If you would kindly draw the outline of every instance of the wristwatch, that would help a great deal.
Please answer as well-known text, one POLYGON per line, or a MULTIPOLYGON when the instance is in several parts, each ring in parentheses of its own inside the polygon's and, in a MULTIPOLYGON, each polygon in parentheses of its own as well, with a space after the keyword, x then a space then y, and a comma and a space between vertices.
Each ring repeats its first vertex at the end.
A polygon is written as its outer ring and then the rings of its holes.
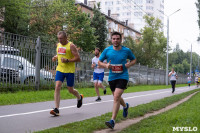
POLYGON ((66 63, 70 62, 69 61, 69 59, 66 59, 66 63))

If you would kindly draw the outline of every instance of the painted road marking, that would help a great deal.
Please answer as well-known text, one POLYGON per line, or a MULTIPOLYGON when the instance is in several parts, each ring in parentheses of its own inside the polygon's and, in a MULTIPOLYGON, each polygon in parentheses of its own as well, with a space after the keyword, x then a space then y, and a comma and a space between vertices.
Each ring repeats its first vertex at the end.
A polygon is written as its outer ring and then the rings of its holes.
MULTIPOLYGON (((34 111, 30 112, 22 113, 15 114, 5 115, 0 116, 0 118, 3 118, 17 116, 28 115, 37 113, 46 112, 51 110, 53 109, 46 109, 44 110, 34 111)), ((135 98, 148 96, 161 94, 163 93, 167 93, 172 91, 163 91, 163 92, 148 94, 136 96, 128 97, 122 99, 131 99, 135 98)), ((108 101, 96 102, 95 102, 83 104, 85 106, 96 104, 100 104, 109 102, 113 102, 113 100, 106 100, 108 101)), ((63 107, 59 108, 59 110, 73 108, 77 107, 77 105, 75 105, 71 106, 63 107)), ((178 91, 186 90, 186 89, 185 87, 184 89, 179 89, 175 91, 178 91)), ((191 89, 189 88, 187 88, 187 89, 191 89)))

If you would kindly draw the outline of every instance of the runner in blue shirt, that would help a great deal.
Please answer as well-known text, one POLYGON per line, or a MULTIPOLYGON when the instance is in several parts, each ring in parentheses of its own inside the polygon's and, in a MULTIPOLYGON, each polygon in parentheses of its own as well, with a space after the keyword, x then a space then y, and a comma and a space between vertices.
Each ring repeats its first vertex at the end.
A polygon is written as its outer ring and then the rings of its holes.
POLYGON ((125 47, 121 45, 122 39, 121 34, 118 32, 113 32, 111 36, 112 44, 112 45, 106 48, 102 53, 99 59, 98 65, 103 67, 109 69, 109 78, 108 80, 114 99, 112 114, 112 117, 110 121, 105 122, 105 123, 109 128, 113 129, 115 125, 115 120, 120 107, 120 103, 123 107, 123 116, 126 117, 127 117, 128 113, 129 104, 124 102, 123 98, 121 97, 123 93, 126 88, 129 78, 128 72, 128 68, 132 66, 136 63, 136 59, 134 55, 129 48, 125 47), (106 64, 102 62, 106 59, 108 63, 106 64))

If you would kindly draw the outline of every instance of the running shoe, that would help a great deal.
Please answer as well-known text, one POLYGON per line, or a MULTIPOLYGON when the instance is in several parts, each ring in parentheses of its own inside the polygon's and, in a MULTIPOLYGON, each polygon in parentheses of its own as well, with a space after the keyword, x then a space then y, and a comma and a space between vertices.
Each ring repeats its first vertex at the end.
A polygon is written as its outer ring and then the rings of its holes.
POLYGON ((113 120, 109 120, 111 121, 106 121, 105 123, 109 128, 114 129, 115 123, 113 120))
POLYGON ((105 88, 103 92, 105 96, 106 93, 107 91, 105 88))
POLYGON ((54 108, 54 109, 50 111, 50 115, 51 114, 55 116, 59 116, 59 110, 56 108, 54 108))
POLYGON ((82 106, 83 94, 79 95, 82 97, 80 98, 82 99, 78 100, 77 104, 77 108, 80 108, 82 106))
POLYGON ((99 97, 94 101, 101 101, 101 98, 99 97))
POLYGON ((126 118, 128 114, 128 111, 129 105, 130 104, 126 103, 126 108, 123 108, 123 117, 126 118))

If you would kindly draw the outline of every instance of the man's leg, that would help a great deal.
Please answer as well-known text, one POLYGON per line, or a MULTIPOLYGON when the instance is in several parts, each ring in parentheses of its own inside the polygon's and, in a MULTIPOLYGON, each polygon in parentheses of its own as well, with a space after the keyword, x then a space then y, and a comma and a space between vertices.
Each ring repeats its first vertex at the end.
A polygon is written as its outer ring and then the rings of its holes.
POLYGON ((104 91, 103 91, 105 95, 106 93, 106 89, 103 85, 102 82, 103 84, 104 73, 105 72, 99 74, 98 87, 98 88, 102 88, 104 91))
POLYGON ((77 97, 78 100, 82 98, 81 97, 77 90, 75 89, 74 88, 74 73, 67 73, 67 77, 66 78, 67 82, 67 86, 69 93, 70 93, 77 97))
POLYGON ((126 105, 122 97, 120 96, 123 94, 124 90, 122 89, 116 88, 114 92, 113 91, 114 100, 112 114, 112 120, 115 120, 120 107, 120 105, 121 103, 123 107, 126 107, 126 105))
POLYGON ((94 81, 94 85, 97 96, 100 97, 98 85, 98 84, 97 80, 95 83, 94 81))
POLYGON ((59 109, 60 101, 60 91, 62 84, 62 82, 60 81, 56 81, 55 91, 54 94, 55 106, 58 110, 59 109))
POLYGON ((81 97, 77 90, 75 89, 73 88, 75 87, 68 87, 70 86, 67 87, 69 92, 70 93, 77 97, 78 100, 82 98, 81 97))
POLYGON ((75 89, 73 87, 69 87, 68 85, 68 91, 72 94, 77 97, 77 108, 80 108, 82 106, 83 96, 82 94, 78 94, 80 93, 75 89))
POLYGON ((50 115, 51 114, 55 116, 58 116, 59 115, 59 111, 60 99, 60 90, 62 85, 62 81, 56 81, 55 91, 54 94, 55 108, 54 109, 50 111, 50 115))
POLYGON ((106 89, 103 85, 101 81, 99 83, 98 81, 98 86, 97 84, 98 88, 102 88, 104 91, 103 92, 105 96, 106 92, 106 89))

